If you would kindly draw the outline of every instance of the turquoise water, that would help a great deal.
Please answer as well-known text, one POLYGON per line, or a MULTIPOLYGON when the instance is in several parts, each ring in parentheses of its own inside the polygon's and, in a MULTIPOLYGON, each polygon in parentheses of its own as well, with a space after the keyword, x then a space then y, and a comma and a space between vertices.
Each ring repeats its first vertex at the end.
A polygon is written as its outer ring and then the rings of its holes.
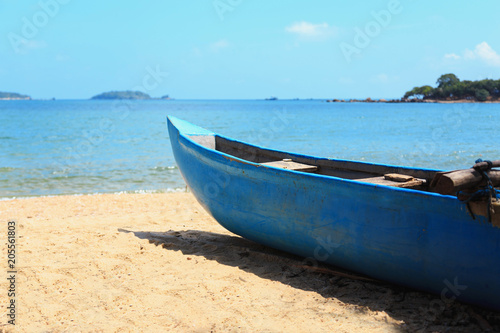
POLYGON ((224 135, 266 147, 326 157, 441 169, 469 168, 477 158, 500 159, 498 121, 500 114, 500 104, 400 104, 326 103, 320 100, 276 101, 125 101, 63 100, 59 101, 0 101, 0 198, 50 195, 112 192, 169 191, 181 189, 185 186, 173 159, 166 127, 166 115, 173 115, 224 135))

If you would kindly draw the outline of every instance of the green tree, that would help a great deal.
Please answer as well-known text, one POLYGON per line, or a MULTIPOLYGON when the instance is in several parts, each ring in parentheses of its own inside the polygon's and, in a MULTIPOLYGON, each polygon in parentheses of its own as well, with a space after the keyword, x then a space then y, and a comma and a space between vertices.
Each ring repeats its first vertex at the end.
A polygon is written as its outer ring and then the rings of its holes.
POLYGON ((463 97, 466 98, 470 97, 474 97, 475 95, 476 90, 475 90, 473 85, 473 81, 465 80, 460 83, 463 85, 463 97))
POLYGON ((440 76, 437 81, 436 83, 438 84, 438 88, 443 88, 449 86, 451 86, 460 82, 459 78, 454 74, 450 74, 445 74, 440 76))
POLYGON ((412 97, 413 97, 418 94, 417 89, 418 91, 419 87, 415 87, 411 90, 406 92, 404 96, 405 99, 412 97))
POLYGON ((432 97, 435 89, 430 86, 426 85, 426 86, 419 87, 415 87, 411 90, 405 93, 404 98, 408 98, 415 97, 413 98, 423 99, 432 97))
POLYGON ((405 93, 404 98, 435 99, 440 100, 452 98, 453 99, 475 99, 479 101, 485 101, 490 97, 496 100, 500 98, 500 80, 484 79, 485 80, 471 81, 467 80, 461 81, 453 74, 444 74, 439 77, 437 81, 438 86, 434 88, 430 86, 415 87, 411 90, 405 93))
POLYGON ((445 92, 444 94, 443 88, 435 88, 434 91, 434 97, 438 99, 441 99, 445 97, 445 92))
POLYGON ((434 92, 434 88, 428 85, 426 85, 421 87, 420 91, 423 96, 424 99, 433 97, 434 92))
POLYGON ((492 94, 491 95, 495 96, 500 97, 500 80, 496 80, 494 85, 495 87, 495 88, 492 94))
POLYGON ((489 96, 490 96, 489 92, 485 89, 479 89, 478 91, 477 89, 475 96, 476 94, 476 99, 479 101, 486 101, 489 96))

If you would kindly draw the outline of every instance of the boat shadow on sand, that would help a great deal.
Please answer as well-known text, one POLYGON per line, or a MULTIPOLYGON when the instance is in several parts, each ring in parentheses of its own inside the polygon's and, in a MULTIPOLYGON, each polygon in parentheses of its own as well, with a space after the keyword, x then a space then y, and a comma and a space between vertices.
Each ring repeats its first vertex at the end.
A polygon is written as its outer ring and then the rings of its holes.
POLYGON ((208 260, 214 260, 221 264, 238 268, 256 275, 262 278, 280 282, 297 289, 316 292, 326 298, 337 299, 346 304, 350 304, 355 311, 363 312, 370 311, 384 311, 392 318, 402 322, 401 331, 441 332, 448 331, 459 332, 500 331, 500 313, 454 301, 446 304, 437 296, 371 279, 333 266, 321 264, 312 267, 309 262, 300 257, 264 246, 240 237, 197 230, 189 230, 161 232, 135 231, 119 229, 120 232, 134 233, 136 237, 147 240, 151 243, 170 251, 180 251, 185 255, 203 256, 208 260))

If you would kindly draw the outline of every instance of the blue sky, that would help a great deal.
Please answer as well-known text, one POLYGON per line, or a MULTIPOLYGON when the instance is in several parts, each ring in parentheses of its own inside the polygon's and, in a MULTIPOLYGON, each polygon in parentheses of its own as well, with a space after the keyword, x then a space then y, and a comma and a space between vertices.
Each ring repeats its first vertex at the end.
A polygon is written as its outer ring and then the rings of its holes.
POLYGON ((461 79, 500 78, 500 0, 469 1, 388 0, 352 1, 315 0, 311 1, 228 0, 168 1, 116 1, 112 2, 67 0, 0 0, 0 91, 21 92, 36 98, 85 99, 102 92, 113 90, 141 90, 155 97, 167 94, 178 99, 252 99, 273 96, 284 98, 398 98, 414 86, 434 83, 441 74, 453 72, 461 79))

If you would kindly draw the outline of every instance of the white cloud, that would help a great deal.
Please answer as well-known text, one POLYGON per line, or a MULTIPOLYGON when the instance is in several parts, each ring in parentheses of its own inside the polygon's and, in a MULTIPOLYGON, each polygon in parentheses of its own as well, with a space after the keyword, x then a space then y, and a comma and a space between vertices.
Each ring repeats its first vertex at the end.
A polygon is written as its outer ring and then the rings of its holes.
POLYGON ((454 53, 446 54, 444 56, 445 59, 450 59, 457 60, 461 59, 470 60, 478 60, 482 61, 491 66, 500 67, 500 55, 494 50, 491 47, 488 43, 484 42, 476 45, 474 49, 472 50, 467 49, 463 52, 463 56, 458 55, 454 53))
POLYGON ((229 46, 229 42, 227 40, 223 39, 220 40, 211 44, 210 46, 210 50, 214 52, 218 52, 220 50, 228 47, 229 46))
POLYGON ((336 32, 336 28, 330 26, 326 23, 315 24, 303 21, 301 22, 296 22, 289 26, 285 28, 286 31, 297 35, 300 37, 309 38, 326 37, 334 35, 336 32))
POLYGON ((446 54, 445 53, 444 58, 448 59, 452 59, 457 60, 461 58, 460 56, 454 53, 449 53, 451 54, 446 54))
POLYGON ((464 59, 470 60, 472 59, 476 59, 476 56, 474 52, 468 49, 467 48, 464 52, 464 59))
POLYGON ((500 55, 494 50, 485 42, 481 42, 483 43, 478 44, 473 51, 466 50, 465 56, 468 58, 473 59, 477 58, 483 61, 492 66, 500 67, 500 55))

